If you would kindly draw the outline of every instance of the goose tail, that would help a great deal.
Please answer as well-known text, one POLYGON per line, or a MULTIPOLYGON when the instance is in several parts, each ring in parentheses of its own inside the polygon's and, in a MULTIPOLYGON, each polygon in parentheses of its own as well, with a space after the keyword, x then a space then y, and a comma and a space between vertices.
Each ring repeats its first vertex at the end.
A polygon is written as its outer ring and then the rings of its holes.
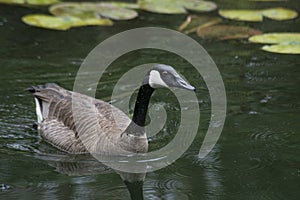
POLYGON ((60 88, 57 84, 53 83, 48 83, 44 85, 42 85, 32 86, 26 89, 34 95, 34 97, 36 108, 37 121, 39 125, 48 115, 49 101, 49 94, 47 94, 47 90, 48 88, 55 89, 60 88))

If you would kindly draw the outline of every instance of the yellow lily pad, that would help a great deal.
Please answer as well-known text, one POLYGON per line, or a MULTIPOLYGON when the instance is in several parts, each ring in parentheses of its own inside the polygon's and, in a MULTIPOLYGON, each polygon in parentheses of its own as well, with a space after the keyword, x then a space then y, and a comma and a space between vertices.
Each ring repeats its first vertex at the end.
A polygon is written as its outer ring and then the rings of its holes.
POLYGON ((60 1, 58 0, 0 0, 0 3, 9 4, 26 5, 48 5, 52 4, 57 3, 60 1))
POLYGON ((292 42, 290 43, 284 43, 273 45, 266 45, 262 47, 262 50, 274 53, 287 54, 300 54, 300 43, 298 42, 292 42))
POLYGON ((104 18, 97 19, 95 18, 87 18, 85 19, 79 19, 82 21, 79 23, 75 23, 71 26, 73 27, 84 26, 112 26, 113 24, 113 23, 110 19, 104 18))
POLYGON ((99 20, 91 19, 85 19, 85 20, 75 17, 69 16, 59 17, 47 15, 39 14, 34 14, 30 15, 27 15, 22 17, 22 21, 27 24, 29 25, 38 27, 43 28, 55 30, 67 30, 71 28, 72 27, 84 26, 89 25, 102 25, 100 26, 107 25, 112 25, 112 22, 108 19, 97 19, 99 20))
POLYGON ((190 33, 196 32, 198 28, 209 27, 207 26, 212 26, 221 22, 222 22, 222 19, 218 17, 201 16, 193 15, 189 15, 186 20, 182 23, 178 29, 178 30, 187 34, 190 33))
POLYGON ((299 14, 295 11, 283 8, 274 8, 270 9, 266 9, 262 11, 263 16, 264 16, 271 19, 280 21, 281 20, 288 20, 296 18, 298 15, 299 14))
POLYGON ((221 40, 238 39, 247 38, 253 35, 256 35, 261 34, 263 33, 259 30, 244 26, 240 26, 222 25, 214 25, 216 26, 211 26, 197 29, 197 35, 205 39, 217 39, 221 40))
POLYGON ((72 24, 77 21, 81 21, 77 18, 71 17, 57 17, 46 15, 41 15, 35 14, 37 15, 27 15, 23 17, 22 16, 22 21, 27 24, 33 26, 44 28, 52 29, 57 30, 66 30, 72 27, 72 24))
POLYGON ((249 39, 250 42, 268 44, 276 44, 274 45, 266 45, 262 47, 262 50, 275 53, 292 54, 300 54, 300 33, 267 33, 269 34, 265 34, 251 37, 249 39))
POLYGON ((272 44, 286 43, 295 42, 300 42, 300 33, 266 33, 268 34, 264 34, 250 37, 249 40, 251 42, 255 43, 272 44))
POLYGON ((191 10, 195 11, 206 12, 214 10, 218 7, 215 3, 209 1, 195 0, 138 0, 139 8, 151 12, 165 14, 182 14, 188 12, 185 10, 191 10))
POLYGON ((219 10, 219 13, 222 17, 234 20, 241 21, 249 21, 256 22, 263 21, 263 17, 267 17, 274 20, 287 20, 296 18, 299 15, 296 11, 284 8, 278 7, 280 8, 276 8, 257 10, 219 10))
MULTIPOLYGON (((116 20, 126 20, 135 18, 138 15, 136 11, 129 9, 121 7, 121 3, 117 6, 111 3, 94 3, 90 2, 80 3, 71 2, 69 3, 63 3, 52 5, 49 9, 50 13, 51 13, 56 16, 73 16, 81 18, 100 18, 100 16, 110 18, 116 20)), ((122 5, 125 6, 125 4, 122 5)))
POLYGON ((287 0, 250 0, 248 1, 262 2, 278 2, 289 1, 287 0))
POLYGON ((223 17, 229 19, 240 21, 261 21, 263 20, 263 16, 260 11, 246 10, 219 10, 219 14, 223 17))

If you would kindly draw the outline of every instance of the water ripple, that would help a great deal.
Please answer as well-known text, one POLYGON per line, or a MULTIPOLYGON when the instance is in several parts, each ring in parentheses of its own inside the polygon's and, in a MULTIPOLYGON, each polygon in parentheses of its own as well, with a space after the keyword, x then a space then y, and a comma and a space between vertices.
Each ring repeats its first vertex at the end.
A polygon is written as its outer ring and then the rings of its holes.
POLYGON ((258 128, 253 131, 252 130, 249 134, 249 137, 253 144, 254 145, 256 145, 257 142, 263 142, 267 145, 273 146, 276 145, 282 145, 288 142, 288 138, 295 133, 291 132, 293 131, 289 131, 285 130, 286 131, 278 130, 274 130, 270 128, 266 127, 267 128, 258 128), (265 143, 267 142, 269 142, 269 143, 265 143))

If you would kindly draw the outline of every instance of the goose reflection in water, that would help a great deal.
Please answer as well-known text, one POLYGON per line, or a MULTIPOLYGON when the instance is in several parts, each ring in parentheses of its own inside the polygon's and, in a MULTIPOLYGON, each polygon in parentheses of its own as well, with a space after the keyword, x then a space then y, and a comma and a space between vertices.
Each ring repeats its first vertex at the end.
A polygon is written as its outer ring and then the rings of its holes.
MULTIPOLYGON (((106 165, 93 158, 92 156, 87 154, 86 155, 50 154, 40 153, 35 156, 39 159, 46 160, 49 165, 54 168, 58 172, 72 177, 76 177, 94 175, 100 175, 105 176, 113 173, 117 173, 121 178, 126 186, 132 200, 144 200, 143 191, 143 185, 146 175, 146 164, 143 164, 145 173, 130 173, 114 170, 106 165)), ((109 157, 105 156, 106 160, 109 157)), ((142 165, 139 166, 142 167, 142 165)))

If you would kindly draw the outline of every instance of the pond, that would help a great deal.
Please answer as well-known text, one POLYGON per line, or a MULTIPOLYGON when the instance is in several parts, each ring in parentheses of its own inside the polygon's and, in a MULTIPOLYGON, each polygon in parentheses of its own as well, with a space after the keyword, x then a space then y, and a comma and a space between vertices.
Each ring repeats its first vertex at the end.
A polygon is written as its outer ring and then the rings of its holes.
MULTIPOLYGON (((84 156, 69 155, 58 150, 41 140, 33 126, 36 119, 34 101, 31 94, 24 90, 33 85, 55 82, 68 89, 72 89, 77 71, 88 53, 101 42, 113 35, 133 28, 149 26, 162 27, 176 30, 185 19, 187 15, 163 15, 139 11, 139 17, 129 21, 117 21, 113 27, 86 27, 74 28, 67 31, 55 31, 26 26, 20 19, 24 14, 47 12, 45 9, 11 6, 0 4, 0 36, 1 40, 0 53, 0 199, 130 199, 129 189, 133 195, 139 195, 143 186, 143 199, 298 199, 300 195, 300 114, 300 55, 288 55, 270 53, 259 50, 262 45, 249 43, 245 40, 235 40, 223 41, 202 39, 193 34, 189 35, 201 44, 210 55, 218 67, 224 82, 227 98, 227 113, 225 125, 220 138, 210 153, 202 160, 197 156, 209 123, 211 113, 209 93, 203 79, 186 68, 188 64, 185 60, 173 54, 159 50, 147 49, 130 52, 113 62, 106 75, 105 81, 100 82, 97 88, 97 98, 109 101, 113 87, 123 73, 135 66, 151 62, 169 64, 185 75, 197 89, 196 93, 201 112, 200 127, 193 143, 185 153, 172 164, 162 169, 148 173, 142 186, 141 183, 126 186, 118 174, 108 168, 104 168, 94 161, 84 156)), ((150 150, 158 149, 167 144, 174 136, 179 126, 179 112, 177 99, 167 90, 161 90, 154 94, 151 104, 162 104, 170 116, 161 132, 149 140, 150 150)), ((251 27, 260 29, 264 32, 300 32, 300 17, 294 20, 280 21, 266 20, 260 23, 250 23, 251 27)), ((276 7, 285 6, 300 11, 300 5, 297 0, 282 2, 253 3, 245 0, 233 1, 215 0, 220 8, 276 7)), ((231 22, 235 24, 249 25, 244 22, 231 22)), ((217 11, 208 15, 216 16, 217 11)))

